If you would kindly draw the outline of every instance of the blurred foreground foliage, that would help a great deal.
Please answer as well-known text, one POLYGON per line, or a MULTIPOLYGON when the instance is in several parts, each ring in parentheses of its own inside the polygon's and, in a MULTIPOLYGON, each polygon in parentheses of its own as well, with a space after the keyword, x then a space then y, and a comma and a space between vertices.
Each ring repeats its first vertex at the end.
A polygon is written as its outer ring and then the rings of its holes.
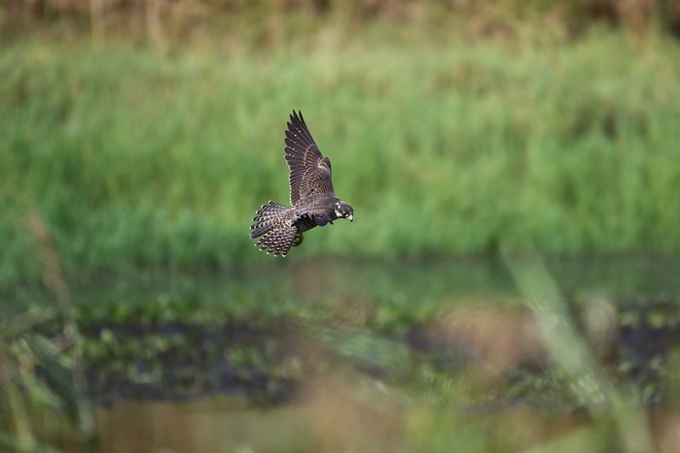
MULTIPOLYGON (((142 452, 170 441, 167 433, 178 428, 197 445, 211 437, 221 442, 213 451, 237 452, 233 438, 209 421, 236 410, 239 428, 253 407, 284 411, 285 428, 267 434, 277 440, 277 448, 258 448, 266 418, 252 422, 257 434, 247 438, 254 451, 449 451, 453 442, 461 452, 560 451, 633 452, 672 451, 677 430, 678 314, 676 298, 635 304, 598 294, 575 299, 563 297, 541 263, 509 262, 521 296, 509 299, 447 300, 424 316, 404 307, 398 319, 383 316, 384 305, 358 298, 332 298, 319 305, 296 301, 293 307, 241 314, 198 307, 191 300, 173 301, 163 297, 133 308, 123 299, 118 305, 91 303, 76 307, 89 398, 94 404, 115 407, 96 409, 94 421, 104 451, 129 451, 133 437, 142 452), (205 398, 208 404, 226 394, 238 401, 225 409, 211 410, 198 426, 184 418, 174 422, 165 416, 186 407, 183 402, 205 398), (163 401, 162 414, 148 412, 149 401, 163 401)), ((0 369, 10 383, 27 389, 23 394, 3 380, 1 405, 5 418, 0 426, 0 442, 26 452, 39 442, 71 452, 84 451, 82 429, 75 428, 76 408, 69 379, 74 363, 57 346, 62 328, 51 310, 34 310, 12 320, 12 327, 1 331, 14 355, 0 369), (34 399, 30 412, 25 413, 10 398, 34 399), (70 415, 71 423, 59 422, 58 410, 70 415), (12 430, 4 436, 5 426, 20 426, 23 431, 12 430), (28 320, 34 328, 17 335, 28 320), (13 376, 6 371, 18 367, 24 374, 13 376)), ((416 295, 408 294, 407 303, 417 305, 416 295)), ((193 451, 197 448, 174 448, 178 451, 193 451)))

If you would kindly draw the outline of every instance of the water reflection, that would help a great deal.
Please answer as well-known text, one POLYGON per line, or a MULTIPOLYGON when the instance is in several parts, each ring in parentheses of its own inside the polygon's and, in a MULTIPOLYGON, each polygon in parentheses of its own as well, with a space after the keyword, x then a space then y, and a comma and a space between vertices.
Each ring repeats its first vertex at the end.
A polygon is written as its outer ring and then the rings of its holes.
MULTIPOLYGON (((443 412, 416 407, 405 411, 389 412, 337 396, 308 404, 263 411, 241 409, 240 403, 223 397, 188 403, 124 403, 109 409, 98 409, 96 413, 97 428, 102 453, 226 453, 345 452, 476 451, 510 452, 515 451, 621 451, 617 433, 611 429, 610 412, 602 412, 591 418, 583 413, 549 414, 521 406, 482 418, 470 417, 461 420, 449 410, 443 412)), ((629 412, 638 422, 648 426, 653 445, 663 452, 679 452, 680 414, 675 410, 653 409, 629 412)))
MULTIPOLYGON (((147 304, 151 301, 192 300, 206 310, 216 309, 238 314, 261 309, 271 310, 274 303, 283 308, 287 301, 304 302, 315 304, 331 298, 351 297, 375 300, 393 306, 415 305, 436 306, 444 299, 475 294, 518 295, 516 286, 505 264, 499 260, 469 259, 469 260, 416 262, 412 261, 382 262, 335 260, 282 261, 244 266, 212 274, 157 272, 138 273, 124 277, 102 277, 71 282, 76 305, 89 305, 96 300, 98 305, 113 304, 147 304)), ((674 258, 614 258, 556 260, 547 263, 548 269, 562 290, 567 292, 590 291, 601 291, 618 296, 656 296, 680 291, 677 275, 680 270, 680 259, 674 258)), ((14 294, 14 299, 23 299, 22 294, 14 294)), ((33 293, 30 297, 34 300, 40 297, 33 293)))
POLYGON ((311 444, 305 407, 297 406, 264 410, 248 409, 242 400, 221 396, 212 398, 188 402, 127 402, 118 404, 110 408, 98 408, 95 415, 98 433, 103 453, 189 452, 193 453, 210 452, 263 452, 308 451, 311 444))

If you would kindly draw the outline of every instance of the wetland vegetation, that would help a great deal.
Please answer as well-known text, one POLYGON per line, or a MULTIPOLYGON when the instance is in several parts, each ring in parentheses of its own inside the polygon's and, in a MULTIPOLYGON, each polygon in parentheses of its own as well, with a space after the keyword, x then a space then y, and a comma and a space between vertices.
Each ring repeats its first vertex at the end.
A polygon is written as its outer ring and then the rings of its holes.
POLYGON ((303 110, 321 149, 333 158, 336 191, 359 208, 355 223, 313 232, 303 246, 294 250, 297 258, 328 256, 380 259, 496 255, 501 242, 511 242, 520 251, 530 237, 540 251, 551 254, 672 253, 680 249, 678 206, 677 119, 680 115, 680 52, 676 42, 658 35, 638 43, 619 32, 594 32, 574 42, 554 39, 530 45, 499 41, 464 44, 451 37, 440 42, 424 37, 414 43, 408 35, 391 41, 351 41, 330 46, 317 42, 227 54, 191 49, 167 56, 148 50, 112 43, 92 49, 88 43, 26 39, 4 48, 0 60, 0 190, 5 208, 0 213, 0 280, 6 282, 36 278, 37 268, 20 222, 27 203, 37 206, 51 229, 67 272, 78 275, 155 268, 207 270, 270 258, 255 253, 247 232, 252 215, 265 199, 287 200, 286 167, 282 155, 284 125, 292 106, 303 110))

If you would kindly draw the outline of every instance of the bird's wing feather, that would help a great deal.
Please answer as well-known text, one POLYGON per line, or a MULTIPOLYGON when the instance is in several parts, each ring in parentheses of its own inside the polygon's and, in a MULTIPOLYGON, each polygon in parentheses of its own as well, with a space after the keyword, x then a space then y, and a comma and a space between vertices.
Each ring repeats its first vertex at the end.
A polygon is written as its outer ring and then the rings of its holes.
POLYGON ((290 201, 293 206, 301 199, 315 193, 334 195, 331 177, 331 164, 329 159, 321 154, 305 123, 301 113, 293 112, 287 125, 285 144, 285 158, 290 170, 289 180, 290 186, 290 201))

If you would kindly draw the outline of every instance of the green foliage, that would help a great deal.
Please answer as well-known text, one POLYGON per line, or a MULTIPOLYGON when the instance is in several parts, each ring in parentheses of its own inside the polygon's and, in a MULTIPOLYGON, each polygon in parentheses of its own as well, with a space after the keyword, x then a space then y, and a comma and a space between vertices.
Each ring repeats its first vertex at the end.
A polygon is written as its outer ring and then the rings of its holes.
POLYGON ((48 439, 53 431, 61 429, 68 425, 77 426, 80 420, 78 394, 73 381, 73 370, 74 362, 72 354, 64 353, 63 348, 71 346, 70 341, 64 337, 49 338, 34 331, 37 324, 52 320, 57 312, 44 306, 12 318, 8 317, 3 312, 0 318, 0 335, 2 342, 0 349, 0 370, 2 377, 0 388, 0 406, 3 416, 0 420, 0 445, 12 451, 55 451, 47 445, 55 439, 48 439), (37 434, 40 424, 49 434, 41 436, 37 434))
POLYGON ((287 201, 287 168, 282 157, 283 129, 291 108, 301 109, 321 149, 333 162, 336 192, 356 209, 356 221, 310 232, 303 246, 292 251, 295 258, 325 255, 372 257, 423 257, 436 255, 495 254, 501 240, 520 247, 529 236, 543 253, 680 251, 680 209, 677 119, 680 115, 680 57, 677 44, 655 36, 634 45, 618 34, 594 34, 578 42, 518 45, 487 41, 471 44, 445 38, 438 44, 425 39, 372 39, 344 46, 302 45, 244 54, 180 53, 165 57, 147 50, 109 44, 94 50, 76 43, 25 42, 0 50, 0 249, 0 276, 3 281, 32 278, 37 268, 29 252, 31 245, 18 220, 27 204, 36 204, 51 229, 67 271, 129 270, 142 267, 205 268, 272 258, 256 251, 246 233, 255 209, 268 200, 287 201))

